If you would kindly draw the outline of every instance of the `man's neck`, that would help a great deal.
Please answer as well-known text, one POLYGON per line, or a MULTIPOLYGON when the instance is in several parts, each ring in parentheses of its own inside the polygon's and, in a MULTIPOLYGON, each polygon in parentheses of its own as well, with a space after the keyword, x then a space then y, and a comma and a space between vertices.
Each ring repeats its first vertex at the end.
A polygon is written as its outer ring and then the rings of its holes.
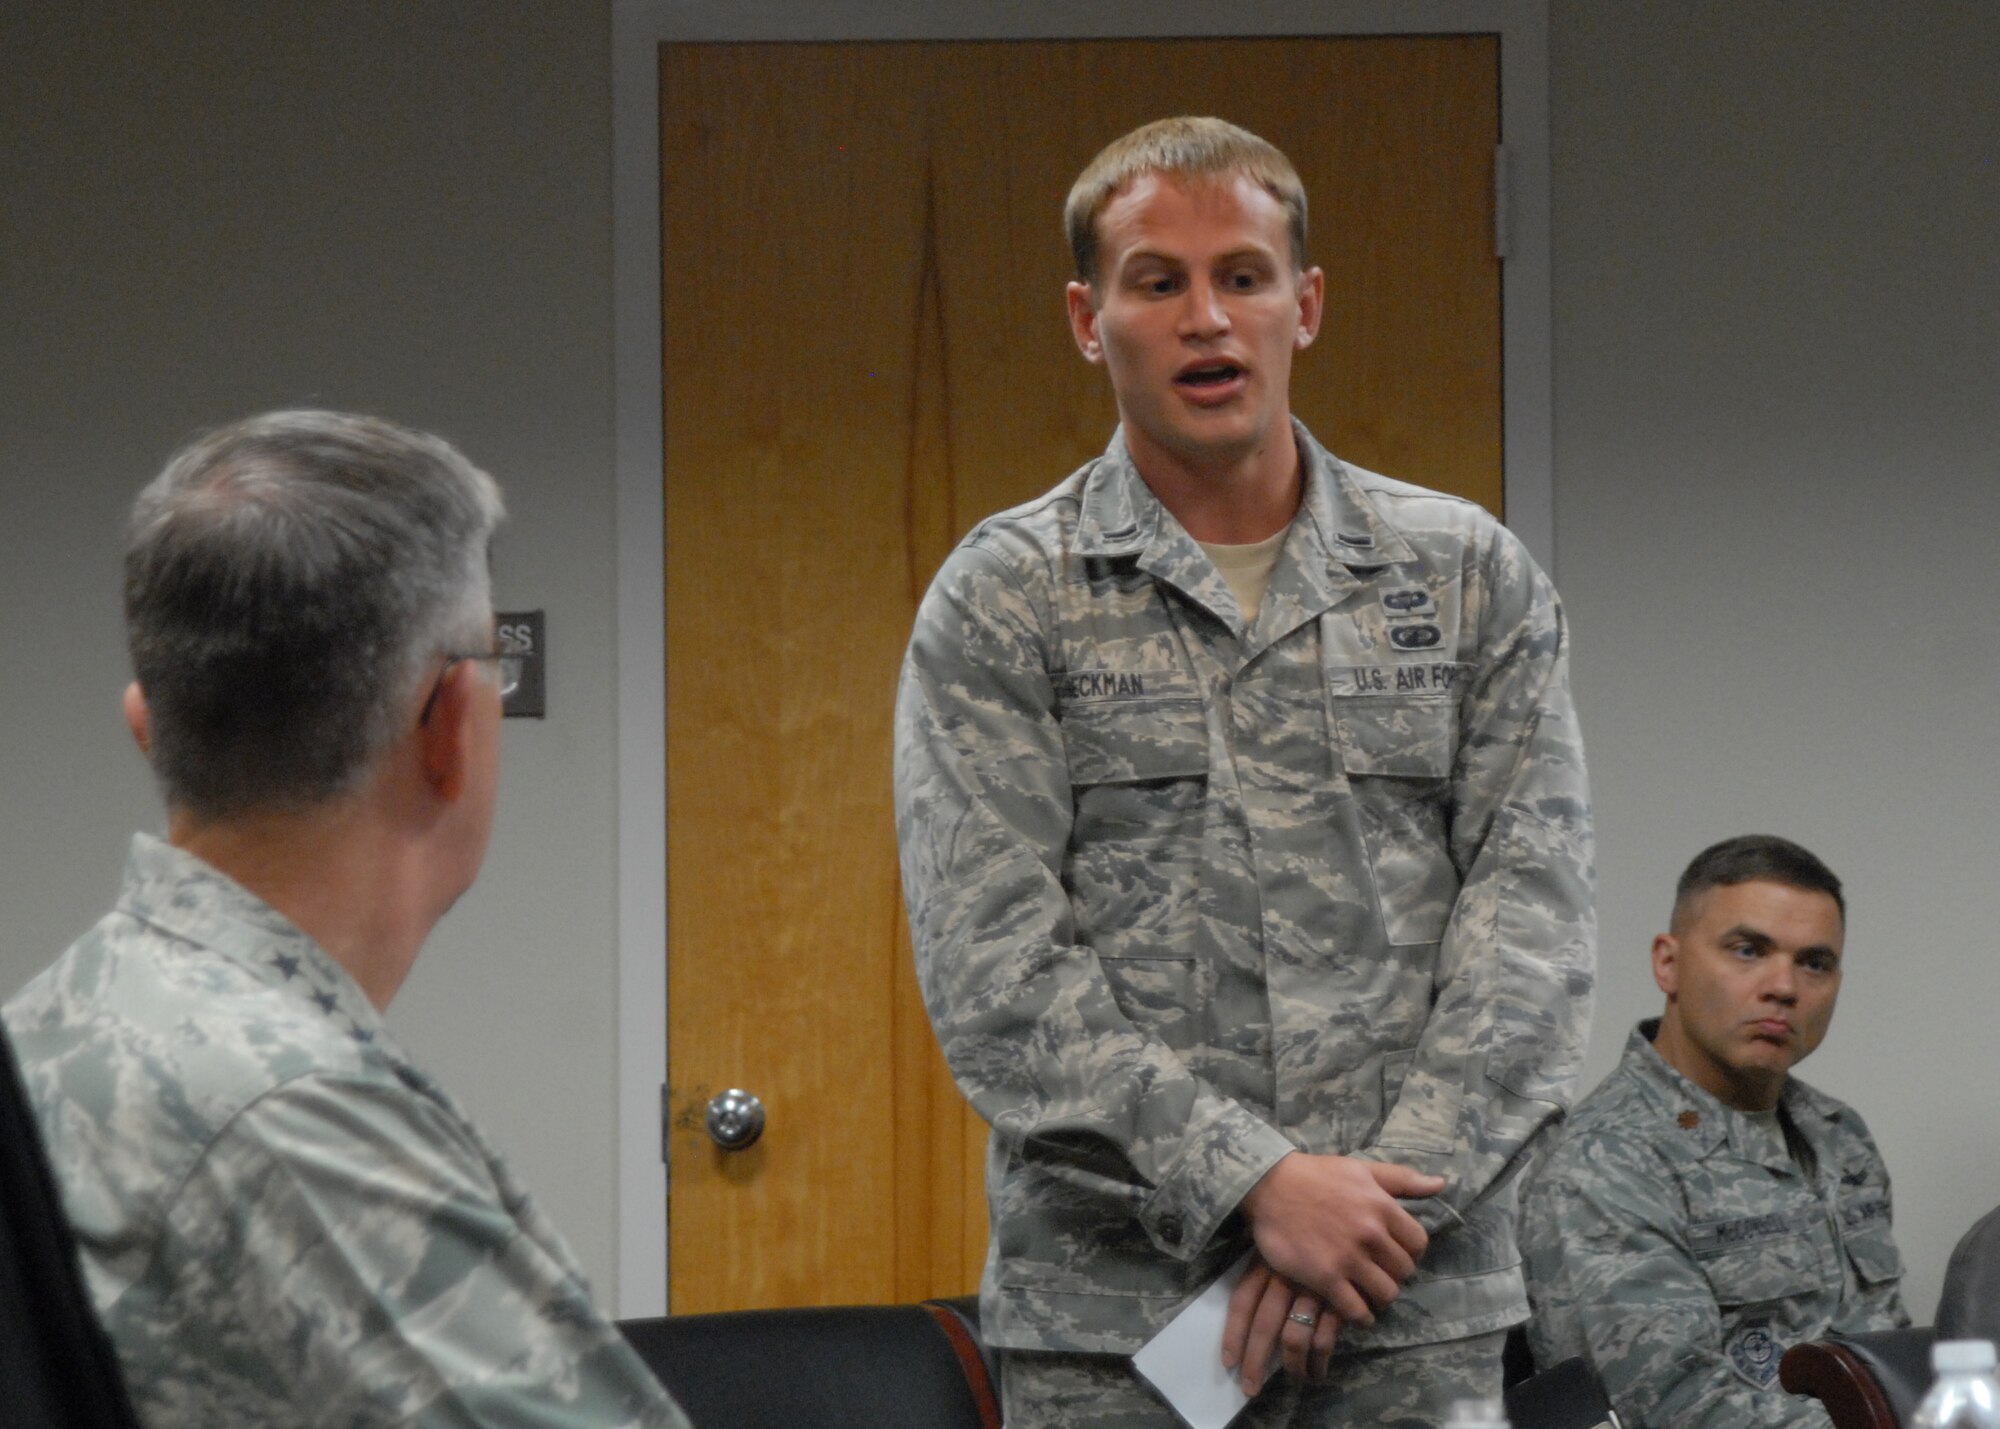
POLYGON ((260 813, 214 822, 199 822, 176 810, 169 815, 168 842, 216 868, 285 916, 344 968, 378 1010, 385 1009, 401 985, 437 916, 415 863, 373 825, 364 807, 338 802, 303 814, 260 813))
POLYGON ((1259 447, 1225 459, 1195 459, 1144 439, 1127 427, 1127 447, 1136 469, 1157 498, 1196 541, 1211 544, 1245 545, 1266 539, 1288 526, 1298 510, 1303 494, 1302 461, 1289 418, 1273 424, 1270 441, 1259 447))

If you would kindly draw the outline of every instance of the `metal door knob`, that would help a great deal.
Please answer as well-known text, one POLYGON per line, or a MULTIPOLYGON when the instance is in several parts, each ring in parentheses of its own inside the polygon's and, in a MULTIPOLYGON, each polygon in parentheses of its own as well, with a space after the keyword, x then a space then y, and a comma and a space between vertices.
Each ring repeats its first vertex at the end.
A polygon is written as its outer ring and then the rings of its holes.
POLYGON ((751 1146, 761 1137, 765 1124, 765 1110, 759 1098, 744 1089, 730 1088, 712 1098, 707 1107, 705 1121, 707 1132, 716 1145, 727 1151, 741 1151, 751 1146))

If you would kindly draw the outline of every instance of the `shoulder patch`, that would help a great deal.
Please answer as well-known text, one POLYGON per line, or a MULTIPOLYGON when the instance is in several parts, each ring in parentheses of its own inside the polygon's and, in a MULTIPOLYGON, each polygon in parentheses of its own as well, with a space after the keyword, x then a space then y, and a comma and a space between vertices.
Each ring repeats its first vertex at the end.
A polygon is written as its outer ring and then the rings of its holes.
POLYGON ((1759 1388, 1769 1388, 1777 1378, 1781 1349, 1771 1333, 1769 1319, 1757 1318, 1743 1321, 1732 1330, 1726 1341, 1726 1350, 1732 1364, 1743 1377, 1759 1388))

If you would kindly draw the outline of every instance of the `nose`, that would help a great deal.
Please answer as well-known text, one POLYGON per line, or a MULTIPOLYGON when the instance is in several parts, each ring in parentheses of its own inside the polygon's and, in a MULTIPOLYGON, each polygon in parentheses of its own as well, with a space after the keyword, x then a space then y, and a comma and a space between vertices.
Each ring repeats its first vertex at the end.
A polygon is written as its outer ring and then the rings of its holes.
POLYGON ((1766 959, 1767 967, 1763 990, 1765 996, 1780 1003, 1789 1005, 1797 1000, 1797 971, 1791 959, 1783 956, 1773 956, 1766 959))
POLYGON ((1229 331, 1230 321, 1221 290, 1208 278, 1197 275, 1189 284, 1182 301, 1180 317, 1180 329, 1183 336, 1197 340, 1211 340, 1229 331))

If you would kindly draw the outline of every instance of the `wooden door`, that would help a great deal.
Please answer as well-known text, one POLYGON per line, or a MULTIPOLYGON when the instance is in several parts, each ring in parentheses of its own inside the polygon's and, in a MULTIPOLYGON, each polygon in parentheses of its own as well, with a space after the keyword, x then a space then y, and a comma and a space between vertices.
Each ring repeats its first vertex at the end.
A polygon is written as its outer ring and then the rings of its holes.
POLYGON ((1068 262, 1058 214, 1070 181, 1102 144, 1142 122, 1169 113, 1219 113, 1273 140, 1298 164, 1311 201, 1311 257, 1329 274, 1325 329, 1295 369, 1294 408, 1324 442, 1358 463, 1499 505, 1501 436, 1499 268, 1493 251, 1491 178, 1499 112, 1497 40, 1485 36, 1215 41, 668 45, 661 53, 667 628, 671 1304, 674 1311, 899 1300, 972 1289, 984 1253, 983 1130, 949 1083, 917 999, 897 877, 890 789, 892 688, 916 603, 951 544, 979 517, 1036 495, 1103 447, 1116 418, 1104 379, 1075 353, 1062 315, 1068 262), (719 1151, 701 1126, 708 1097, 731 1085, 757 1093, 769 1111, 764 1139, 746 1152, 719 1151))

